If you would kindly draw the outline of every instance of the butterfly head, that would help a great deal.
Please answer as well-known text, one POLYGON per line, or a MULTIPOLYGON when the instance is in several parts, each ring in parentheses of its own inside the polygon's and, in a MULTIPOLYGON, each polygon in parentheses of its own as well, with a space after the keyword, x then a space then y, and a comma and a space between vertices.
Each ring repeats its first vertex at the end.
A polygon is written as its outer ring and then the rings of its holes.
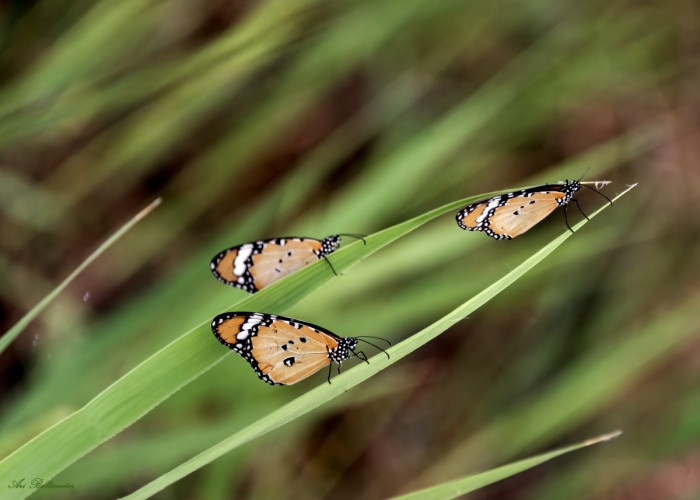
POLYGON ((319 252, 319 257, 325 256, 333 252, 340 246, 341 236, 339 235, 332 235, 323 239, 321 248, 319 252))
POLYGON ((565 197, 557 202, 560 206, 564 206, 570 202, 576 192, 581 189, 581 185, 580 181, 576 180, 568 181, 567 179, 560 191, 565 194, 565 197))
POLYGON ((356 338, 352 337, 346 337, 348 338, 343 338, 338 341, 338 345, 333 349, 329 349, 329 356, 332 361, 338 364, 342 364, 343 361, 347 360, 350 356, 354 354, 354 350, 357 346, 358 342, 356 338))

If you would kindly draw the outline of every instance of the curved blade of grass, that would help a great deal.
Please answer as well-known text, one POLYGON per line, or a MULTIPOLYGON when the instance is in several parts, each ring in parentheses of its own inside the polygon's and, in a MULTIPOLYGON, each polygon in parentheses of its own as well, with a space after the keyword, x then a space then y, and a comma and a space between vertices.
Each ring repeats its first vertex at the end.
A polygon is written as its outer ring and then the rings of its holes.
MULTIPOLYGON (((573 233, 566 231, 541 249, 499 280, 426 328, 387 350, 391 357, 387 359, 382 353, 374 356, 369 364, 358 366, 336 377, 332 384, 324 384, 308 392, 217 444, 163 475, 127 497, 133 499, 149 497, 228 452, 305 414, 352 388, 416 350, 480 307, 517 280, 567 240, 573 233)), ((368 239, 368 247, 371 239, 406 223, 404 223, 379 233, 368 239)), ((610 205, 606 205, 590 215, 591 219, 610 205)), ((584 220, 574 226, 577 230, 589 221, 584 220)), ((617 196, 615 200, 630 190, 632 186, 617 196)), ((352 245, 363 245, 359 242, 352 245)))
POLYGON ((113 244, 161 203, 161 198, 157 198, 156 200, 142 210, 104 242, 84 261, 60 284, 29 311, 12 327, 0 338, 0 353, 2 353, 30 322, 37 317, 42 310, 62 291, 67 287, 70 282, 74 279, 88 266, 113 244))
MULTIPOLYGON (((182 387, 209 369, 230 353, 213 340, 208 320, 178 338, 148 358, 95 397, 82 408, 40 434, 0 462, 0 483, 11 481, 13 477, 40 477, 48 480, 94 448, 131 424, 182 387)), ((234 305, 235 309, 280 313, 335 276, 325 261, 318 261, 254 295, 248 296, 234 305)), ((336 270, 341 272, 376 251, 437 217, 493 194, 489 193, 470 197, 447 204, 367 237, 366 244, 359 240, 336 251, 330 257, 336 270)), ((29 493, 16 489, 11 492, 19 498, 25 498, 29 493)))
POLYGON ((538 455, 484 472, 468 476, 393 498, 405 500, 432 499, 436 498, 447 499, 457 497, 502 480, 560 456, 588 446, 608 441, 619 436, 623 431, 615 431, 610 433, 589 439, 578 444, 569 446, 538 455))

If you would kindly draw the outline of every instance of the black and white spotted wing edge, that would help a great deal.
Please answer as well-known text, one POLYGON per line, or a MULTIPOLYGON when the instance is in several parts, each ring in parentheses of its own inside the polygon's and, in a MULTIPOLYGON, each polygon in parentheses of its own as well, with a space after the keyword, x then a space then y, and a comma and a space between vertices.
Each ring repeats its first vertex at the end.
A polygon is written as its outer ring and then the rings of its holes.
POLYGON ((216 255, 211 261, 210 268, 215 278, 224 284, 238 288, 250 293, 254 293, 258 291, 255 285, 255 281, 250 272, 253 256, 262 252, 264 246, 269 240, 262 240, 245 244, 229 248, 216 255), (231 251, 235 250, 239 251, 234 261, 234 273, 237 277, 237 281, 233 282, 224 278, 217 272, 217 268, 222 259, 231 251))

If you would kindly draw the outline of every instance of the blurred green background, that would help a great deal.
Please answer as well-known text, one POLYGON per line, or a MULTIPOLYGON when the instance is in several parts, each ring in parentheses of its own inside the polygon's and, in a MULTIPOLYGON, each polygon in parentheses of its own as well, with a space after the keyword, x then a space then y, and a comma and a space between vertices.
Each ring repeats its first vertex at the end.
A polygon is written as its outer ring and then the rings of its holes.
MULTIPOLYGON (((337 0, 73 1, 44 0, 0 3, 0 315, 5 332, 130 217, 159 195, 164 203, 76 279, 0 357, 0 458, 75 410, 154 352, 245 295, 216 281, 208 270, 209 259, 221 249, 250 240, 292 234, 316 237, 345 232, 369 234, 453 200, 483 192, 581 177, 614 181, 603 191, 611 196, 637 181, 639 186, 518 283, 432 343, 331 404, 220 459, 159 494, 163 498, 381 498, 473 472, 621 427, 626 433, 616 441, 569 455, 471 495, 475 498, 698 498, 700 494, 700 268, 700 219, 696 205, 700 191, 700 5, 692 0, 556 2, 552 0, 510 1, 337 0)), ((452 217, 441 218, 367 259, 285 313, 344 335, 375 335, 398 341, 427 325, 493 282, 565 228, 560 211, 525 236, 506 242, 459 230, 452 217)), ((321 374, 287 389, 263 385, 241 359, 232 354, 139 421, 57 476, 76 485, 72 492, 42 491, 38 497, 111 498, 133 490, 326 379, 321 374)), ((584 189, 578 199, 589 212, 605 201, 584 189)))

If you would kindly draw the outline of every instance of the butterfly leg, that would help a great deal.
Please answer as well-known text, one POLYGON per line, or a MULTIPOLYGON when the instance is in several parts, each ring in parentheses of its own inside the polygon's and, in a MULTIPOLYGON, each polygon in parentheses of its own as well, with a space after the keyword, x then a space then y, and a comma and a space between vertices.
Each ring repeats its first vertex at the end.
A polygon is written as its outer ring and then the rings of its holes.
POLYGON ((581 208, 577 199, 573 198, 572 200, 576 205, 581 214, 587 219, 585 220, 590 220, 589 218, 581 208))
POLYGON ((328 375, 327 379, 329 384, 331 384, 332 365, 332 363, 329 363, 329 368, 328 375))
POLYGON ((327 262, 335 276, 338 276, 338 274, 334 268, 330 260, 324 255, 323 257, 326 262, 327 262))
POLYGON ((358 351, 360 352, 354 353, 355 356, 369 364, 369 363, 368 359, 363 351, 358 351))
POLYGON ((566 209, 570 207, 567 204, 564 208, 564 221, 566 224, 566 228, 567 226, 572 233, 574 232, 574 231, 569 224, 569 219, 566 215, 566 209))

